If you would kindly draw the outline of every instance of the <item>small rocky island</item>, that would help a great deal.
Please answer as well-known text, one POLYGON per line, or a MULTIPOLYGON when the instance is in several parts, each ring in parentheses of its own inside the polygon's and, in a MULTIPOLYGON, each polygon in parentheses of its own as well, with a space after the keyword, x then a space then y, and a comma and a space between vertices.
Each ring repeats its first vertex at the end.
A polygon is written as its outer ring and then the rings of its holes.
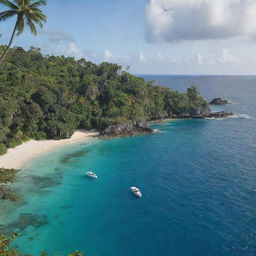
POLYGON ((229 104, 229 101, 226 100, 219 97, 218 98, 214 98, 213 100, 208 103, 211 105, 224 105, 229 104))

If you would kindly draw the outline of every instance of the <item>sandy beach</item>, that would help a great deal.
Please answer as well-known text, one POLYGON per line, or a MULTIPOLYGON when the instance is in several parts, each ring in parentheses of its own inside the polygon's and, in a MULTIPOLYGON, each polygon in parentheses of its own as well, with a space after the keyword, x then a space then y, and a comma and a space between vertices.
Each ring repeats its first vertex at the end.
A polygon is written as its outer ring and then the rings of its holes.
POLYGON ((23 167, 27 162, 33 158, 58 147, 74 143, 81 141, 85 141, 91 139, 91 138, 99 135, 99 133, 94 131, 87 131, 77 130, 70 139, 54 140, 47 140, 39 141, 31 140, 21 145, 20 145, 13 149, 8 149, 8 152, 4 155, 0 157, 0 168, 10 168, 19 169, 23 167))

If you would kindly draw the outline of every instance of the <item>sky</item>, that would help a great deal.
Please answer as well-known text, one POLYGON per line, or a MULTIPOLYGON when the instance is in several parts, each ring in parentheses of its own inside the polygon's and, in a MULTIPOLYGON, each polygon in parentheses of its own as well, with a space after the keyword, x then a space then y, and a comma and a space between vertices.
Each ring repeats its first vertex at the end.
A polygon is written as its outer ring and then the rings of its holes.
MULTIPOLYGON (((39 29, 36 37, 30 34, 28 30, 22 35, 15 39, 14 45, 23 47, 28 50, 30 46, 40 47, 43 54, 72 56, 77 59, 84 58, 90 61, 98 63, 105 61, 117 63, 125 68, 130 67, 130 72, 137 74, 164 74, 221 75, 255 75, 256 65, 256 0, 250 0, 71 0, 47 0, 47 6, 41 8, 48 18, 43 29, 39 29)), ((0 23, 1 44, 7 44, 15 22, 15 18, 0 23)), ((5 6, 0 6, 0 11, 6 10, 5 6)))

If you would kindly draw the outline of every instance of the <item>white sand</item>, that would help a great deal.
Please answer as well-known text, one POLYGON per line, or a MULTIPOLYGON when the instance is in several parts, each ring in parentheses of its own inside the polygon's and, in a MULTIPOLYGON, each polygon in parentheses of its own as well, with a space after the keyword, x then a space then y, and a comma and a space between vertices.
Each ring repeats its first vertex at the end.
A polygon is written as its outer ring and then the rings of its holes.
POLYGON ((94 131, 85 131, 79 130, 74 133, 72 137, 68 139, 56 140, 49 140, 39 141, 31 140, 21 145, 20 145, 13 149, 8 149, 8 152, 4 155, 0 157, 0 168, 12 168, 19 169, 23 167, 29 160, 46 152, 54 149, 61 146, 81 141, 85 141, 91 138, 99 135, 99 133, 94 131))

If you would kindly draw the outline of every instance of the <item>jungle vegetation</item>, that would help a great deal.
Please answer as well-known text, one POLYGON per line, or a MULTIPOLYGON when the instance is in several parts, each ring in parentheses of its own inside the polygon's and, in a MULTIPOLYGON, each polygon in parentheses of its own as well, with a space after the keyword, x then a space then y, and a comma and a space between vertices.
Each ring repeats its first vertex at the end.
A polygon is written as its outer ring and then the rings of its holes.
MULTIPOLYGON (((45 139, 58 139, 70 137, 77 128, 86 129, 96 129, 101 130, 110 125, 143 120, 154 120, 172 117, 178 117, 191 112, 196 108, 205 108, 209 105, 200 95, 196 87, 189 88, 185 94, 160 86, 155 86, 154 82, 146 82, 141 78, 122 71, 122 67, 118 65, 104 62, 98 65, 84 59, 76 60, 70 57, 58 56, 43 56, 38 48, 32 47, 27 51, 20 47, 15 47, 10 49, 5 61, 0 68, 0 154, 6 154, 7 148, 12 148, 31 138, 38 140, 45 139)), ((0 54, 5 51, 6 46, 0 46, 0 54)))

